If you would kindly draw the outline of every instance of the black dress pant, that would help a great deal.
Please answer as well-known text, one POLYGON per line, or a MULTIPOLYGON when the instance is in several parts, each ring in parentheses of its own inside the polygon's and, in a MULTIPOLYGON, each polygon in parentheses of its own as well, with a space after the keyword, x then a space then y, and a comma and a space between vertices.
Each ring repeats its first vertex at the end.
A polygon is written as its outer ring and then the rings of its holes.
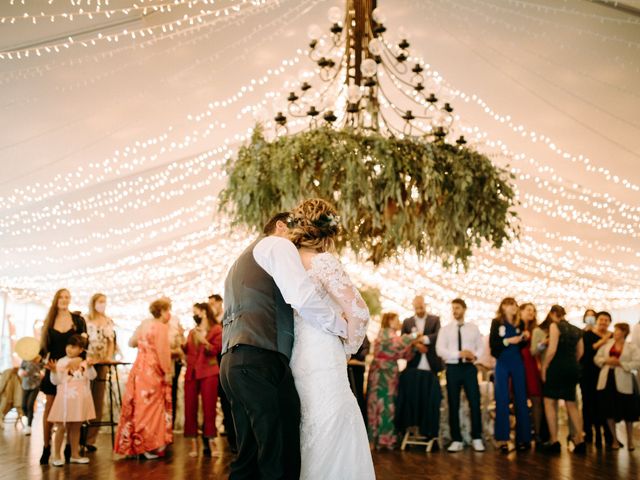
POLYGON ((469 403, 470 410, 472 431, 471 433, 472 439, 482 439, 481 399, 477 377, 477 370, 474 364, 468 363, 460 364, 447 364, 446 371, 449 420, 452 440, 461 442, 462 438, 460 428, 460 399, 461 389, 464 388, 465 394, 469 403))
POLYGON ((364 420, 366 426, 368 424, 367 415, 367 404, 364 389, 364 383, 365 367, 360 365, 348 365, 348 375, 351 388, 356 398, 364 420))
POLYGON ((172 389, 171 393, 172 399, 172 426, 175 425, 176 412, 177 404, 177 396, 179 385, 179 379, 182 367, 182 361, 174 361, 174 373, 172 377, 172 389))
POLYGON ((284 479, 298 480, 300 473, 300 403, 287 358, 279 353, 243 345, 234 348, 223 355, 221 365, 221 383, 230 402, 237 438, 238 456, 231 466, 230 480, 269 480, 284 479))

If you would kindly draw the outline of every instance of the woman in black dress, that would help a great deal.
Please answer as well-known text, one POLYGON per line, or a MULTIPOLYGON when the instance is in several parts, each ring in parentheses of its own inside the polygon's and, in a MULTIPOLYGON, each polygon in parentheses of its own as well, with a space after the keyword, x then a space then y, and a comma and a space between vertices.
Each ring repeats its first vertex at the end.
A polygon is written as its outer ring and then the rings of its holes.
MULTIPOLYGON (((590 443, 594 440, 593 432, 595 428, 595 444, 598 449, 602 448, 602 431, 604 430, 605 441, 609 446, 612 442, 612 437, 605 422, 601 420, 597 414, 596 402, 597 394, 597 384, 601 368, 594 363, 594 358, 598 349, 608 342, 613 333, 608 330, 611 323, 611 315, 603 310, 595 315, 595 325, 589 330, 583 332, 584 354, 581 359, 582 375, 580 383, 582 395, 582 402, 583 424, 586 442, 590 443)), ((588 310, 584 317, 587 317, 588 310)))
MULTIPOLYGON (((84 319, 79 315, 73 314, 68 310, 71 299, 70 292, 66 289, 62 289, 56 292, 43 324, 41 338, 41 354, 44 358, 48 358, 45 374, 39 389, 46 395, 46 402, 43 417, 43 438, 44 444, 40 464, 44 465, 48 464, 51 451, 50 442, 51 438, 52 424, 48 422, 48 416, 56 394, 56 386, 50 381, 50 370, 54 369, 56 361, 66 355, 66 347, 67 341, 72 335, 86 332, 86 325, 84 319)), ((65 458, 69 456, 65 448, 65 458)), ((78 358, 78 364, 83 359, 78 358)))
POLYGON ((598 350, 594 360, 601 369, 597 384, 598 396, 598 409, 601 417, 606 420, 613 437, 611 449, 618 449, 622 446, 616 436, 616 423, 622 421, 626 423, 627 437, 627 446, 630 451, 634 450, 633 439, 633 422, 640 418, 638 399, 634 392, 634 385, 635 379, 632 371, 640 368, 640 350, 634 345, 625 341, 631 329, 627 323, 617 323, 614 327, 613 339, 610 340, 598 350))
POLYGON ((586 446, 583 439, 582 423, 576 401, 576 390, 580 375, 580 368, 579 361, 583 354, 584 350, 581 330, 567 322, 565 318, 566 313, 564 308, 559 305, 553 305, 547 317, 552 321, 549 328, 549 344, 542 367, 543 391, 545 410, 550 436, 549 451, 559 453, 561 448, 558 438, 557 411, 557 404, 560 399, 564 400, 570 421, 573 426, 575 448, 573 453, 586 453, 586 446))

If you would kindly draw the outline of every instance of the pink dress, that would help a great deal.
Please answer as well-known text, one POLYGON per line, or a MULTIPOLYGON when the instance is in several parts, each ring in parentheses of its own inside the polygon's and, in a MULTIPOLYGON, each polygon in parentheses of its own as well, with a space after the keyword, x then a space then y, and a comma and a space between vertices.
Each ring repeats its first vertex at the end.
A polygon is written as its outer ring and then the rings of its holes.
POLYGON ((123 400, 120 418, 116 436, 114 452, 124 455, 137 455, 164 447, 172 442, 171 383, 165 382, 165 375, 171 371, 171 360, 168 329, 167 325, 155 320, 148 320, 138 329, 138 355, 129 375, 123 400))
POLYGON ((56 369, 51 375, 51 382, 57 386, 57 392, 47 420, 52 423, 83 422, 95 418, 95 411, 89 382, 97 376, 94 368, 87 366, 86 362, 82 362, 79 369, 73 372, 68 371, 68 365, 71 359, 66 356, 57 362, 56 369))

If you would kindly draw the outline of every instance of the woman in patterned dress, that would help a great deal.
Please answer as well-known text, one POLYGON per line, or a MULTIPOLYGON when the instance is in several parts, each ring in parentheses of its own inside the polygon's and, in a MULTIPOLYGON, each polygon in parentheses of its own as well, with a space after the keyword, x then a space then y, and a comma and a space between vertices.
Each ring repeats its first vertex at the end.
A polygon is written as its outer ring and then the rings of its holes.
POLYGON ((143 454, 148 460, 164 456, 166 446, 172 442, 172 423, 171 390, 172 368, 168 329, 167 324, 171 317, 171 302, 165 298, 153 302, 149 309, 154 318, 145 321, 137 328, 131 343, 138 346, 138 355, 129 375, 122 405, 121 415, 118 427, 114 451, 119 454, 130 456, 143 454))
POLYGON ((386 313, 382 315, 380 331, 374 345, 373 359, 370 365, 367 388, 368 426, 369 439, 377 449, 384 447, 392 450, 398 441, 394 422, 395 414, 395 402, 397 394, 398 378, 399 374, 397 360, 410 357, 413 351, 412 346, 417 341, 415 335, 398 335, 397 332, 400 328, 399 316, 395 313, 386 313))
MULTIPOLYGON (((105 314, 107 301, 107 296, 101 293, 95 293, 89 303, 89 312, 87 316, 87 331, 89 338, 89 347, 87 351, 88 360, 93 364, 112 362, 116 349, 116 337, 113 320, 105 314)), ((100 422, 102 418, 108 366, 104 365, 95 366, 97 376, 91 383, 92 398, 95 406, 96 422, 100 422)), ((87 451, 92 452, 97 449, 95 445, 99 429, 96 425, 88 428, 85 444, 87 451)))

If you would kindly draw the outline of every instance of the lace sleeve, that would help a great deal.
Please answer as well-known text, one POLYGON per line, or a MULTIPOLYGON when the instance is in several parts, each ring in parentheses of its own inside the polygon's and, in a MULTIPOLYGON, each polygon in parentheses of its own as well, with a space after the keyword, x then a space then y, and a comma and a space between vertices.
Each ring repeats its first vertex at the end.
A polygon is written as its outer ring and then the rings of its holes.
POLYGON ((333 255, 326 253, 315 257, 315 266, 318 270, 318 277, 325 289, 336 303, 340 306, 347 321, 347 337, 344 341, 345 352, 349 355, 356 353, 362 345, 370 318, 370 314, 367 306, 359 292, 345 271, 340 261, 333 255))

